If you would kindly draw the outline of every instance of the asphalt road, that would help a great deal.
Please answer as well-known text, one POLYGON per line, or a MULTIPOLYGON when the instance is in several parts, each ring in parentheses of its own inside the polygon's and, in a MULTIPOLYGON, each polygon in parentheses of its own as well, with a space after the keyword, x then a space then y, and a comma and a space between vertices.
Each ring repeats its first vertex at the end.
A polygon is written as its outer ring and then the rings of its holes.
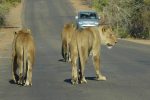
POLYGON ((62 58, 60 53, 61 49, 61 45, 60 34, 64 23, 74 20, 75 13, 73 9, 67 0, 25 0, 24 7, 23 17, 24 21, 24 27, 31 28, 36 44, 36 62, 33 71, 33 87, 24 87, 13 84, 9 82, 11 78, 10 70, 11 60, 10 58, 1 59, 0 74, 0 100, 150 100, 150 46, 142 45, 125 41, 119 40, 118 44, 111 50, 109 50, 104 46, 102 46, 101 56, 101 60, 102 70, 103 74, 107 76, 107 81, 94 81, 95 73, 94 68, 92 62, 90 58, 87 64, 86 63, 85 73, 88 83, 74 86, 70 84, 71 72, 71 66, 70 64, 59 61, 62 58))

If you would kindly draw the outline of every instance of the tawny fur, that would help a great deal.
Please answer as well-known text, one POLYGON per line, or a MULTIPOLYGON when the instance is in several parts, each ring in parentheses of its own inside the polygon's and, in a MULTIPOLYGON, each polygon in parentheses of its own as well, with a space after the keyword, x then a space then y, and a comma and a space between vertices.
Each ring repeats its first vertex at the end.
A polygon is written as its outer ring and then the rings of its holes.
POLYGON ((68 62, 69 60, 70 62, 70 57, 69 46, 72 36, 73 33, 76 28, 74 24, 72 23, 68 23, 64 25, 61 35, 62 43, 62 49, 61 53, 62 51, 62 56, 64 59, 64 60, 68 62))
POLYGON ((13 47, 12 62, 12 75, 14 82, 15 82, 22 85, 32 85, 32 68, 34 63, 35 55, 35 44, 30 30, 28 29, 23 29, 18 32, 15 32, 14 35, 13 47), (17 74, 17 68, 19 73, 17 74), (17 80, 17 75, 18 75, 18 79, 17 80))
POLYGON ((111 33, 113 33, 111 29, 104 27, 106 26, 100 26, 97 28, 93 27, 89 27, 84 29, 76 30, 71 39, 70 46, 71 61, 72 69, 72 84, 84 83, 88 83, 87 82, 85 78, 84 71, 86 62, 88 58, 89 54, 92 54, 93 62, 95 69, 97 78, 96 76, 97 81, 98 80, 106 80, 106 77, 102 75, 101 71, 100 62, 100 54, 101 42, 101 38, 104 38, 102 39, 107 46, 114 46, 117 41, 117 40, 114 34, 111 33), (77 60, 79 57, 79 69, 77 66, 77 60))

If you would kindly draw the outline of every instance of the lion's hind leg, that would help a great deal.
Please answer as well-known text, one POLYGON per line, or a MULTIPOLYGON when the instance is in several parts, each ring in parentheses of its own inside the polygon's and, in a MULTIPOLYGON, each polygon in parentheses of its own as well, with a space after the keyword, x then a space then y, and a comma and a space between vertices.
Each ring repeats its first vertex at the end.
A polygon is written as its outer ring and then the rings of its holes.
POLYGON ((77 59, 78 58, 74 59, 71 61, 72 67, 72 80, 71 81, 73 85, 76 84, 78 84, 78 77, 77 64, 76 63, 77 59))
POLYGON ((62 51, 62 56, 65 61, 65 62, 69 62, 69 57, 70 59, 69 52, 69 48, 67 43, 68 42, 64 40, 62 43, 62 49, 61 53, 62 51))
POLYGON ((18 76, 16 72, 17 72, 17 66, 18 68, 17 64, 17 60, 16 62, 17 58, 18 57, 14 56, 12 58, 12 66, 11 64, 12 67, 11 71, 12 69, 12 79, 14 83, 17 83, 18 77, 16 76, 18 76))
POLYGON ((71 53, 71 58, 72 72, 72 77, 71 82, 74 86, 74 84, 78 84, 78 70, 77 65, 78 53, 77 52, 73 50, 71 53))
POLYGON ((18 84, 22 85, 23 83, 23 58, 21 56, 17 58, 17 62, 19 69, 19 77, 18 84))
POLYGON ((85 68, 85 64, 88 57, 88 53, 87 49, 83 48, 78 49, 80 50, 79 53, 79 80, 81 84, 83 83, 87 83, 86 79, 85 78, 84 72, 85 68))
POLYGON ((30 61, 28 59, 27 66, 27 72, 26 76, 27 74, 26 79, 25 86, 32 86, 32 65, 30 61))
POLYGON ((63 43, 62 45, 62 50, 61 51, 63 59, 66 60, 66 56, 65 58, 66 52, 66 47, 63 43))

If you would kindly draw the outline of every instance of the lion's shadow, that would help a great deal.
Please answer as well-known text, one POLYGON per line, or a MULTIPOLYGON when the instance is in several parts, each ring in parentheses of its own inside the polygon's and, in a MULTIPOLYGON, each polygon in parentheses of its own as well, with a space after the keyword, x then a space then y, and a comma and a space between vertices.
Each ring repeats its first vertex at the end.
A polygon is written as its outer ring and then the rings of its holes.
MULTIPOLYGON (((85 77, 87 81, 88 80, 92 80, 96 81, 96 77, 85 77)), ((63 81, 69 84, 73 84, 71 82, 71 79, 66 79, 63 81)))
POLYGON ((65 59, 60 59, 57 61, 62 62, 66 62, 65 59))
POLYGON ((10 79, 9 82, 11 84, 17 84, 13 81, 15 80, 10 79))

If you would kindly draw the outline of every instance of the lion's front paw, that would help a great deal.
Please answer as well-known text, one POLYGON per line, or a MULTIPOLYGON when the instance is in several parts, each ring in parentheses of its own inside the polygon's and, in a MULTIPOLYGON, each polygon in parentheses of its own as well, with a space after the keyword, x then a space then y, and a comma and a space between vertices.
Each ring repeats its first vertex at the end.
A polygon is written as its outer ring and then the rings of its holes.
POLYGON ((100 80, 105 81, 106 79, 106 77, 102 75, 99 75, 96 79, 96 80, 100 80))
POLYGON ((84 76, 80 81, 81 85, 83 83, 87 83, 86 79, 85 78, 84 76))
POLYGON ((24 85, 25 86, 33 86, 31 85, 33 84, 28 81, 26 81, 24 85))
POLYGON ((23 85, 22 79, 21 81, 20 79, 17 83, 17 84, 22 85, 23 85))
POLYGON ((78 79, 72 79, 71 82, 73 85, 78 84, 78 79))

